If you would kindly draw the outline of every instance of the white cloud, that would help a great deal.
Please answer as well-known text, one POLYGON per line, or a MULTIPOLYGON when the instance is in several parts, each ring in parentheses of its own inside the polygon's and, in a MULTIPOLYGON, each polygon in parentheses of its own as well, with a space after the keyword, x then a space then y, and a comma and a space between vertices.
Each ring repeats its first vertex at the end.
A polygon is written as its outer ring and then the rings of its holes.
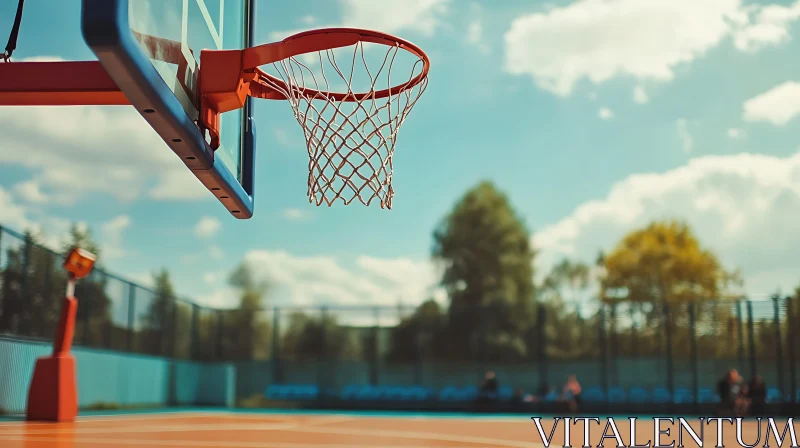
POLYGON ((483 34, 483 27, 480 19, 476 19, 468 24, 466 36, 467 43, 475 47, 481 54, 486 54, 490 51, 490 47, 485 42, 483 34))
POLYGON ((735 140, 742 139, 747 137, 747 133, 745 130, 736 128, 731 128, 727 130, 727 134, 729 138, 735 140))
POLYGON ((307 15, 300 18, 300 22, 304 24, 305 25, 313 25, 317 20, 315 16, 311 15, 307 15))
POLYGON ((540 275, 563 255, 592 262, 599 249, 608 250, 628 232, 655 219, 675 217, 685 219, 690 223, 703 244, 713 249, 728 268, 742 267, 748 293, 771 293, 779 286, 786 292, 799 282, 800 263, 793 254, 800 250, 800 242, 794 225, 800 218, 800 152, 787 158, 750 154, 693 158, 687 165, 666 172, 633 175, 614 184, 606 197, 581 204, 569 215, 558 222, 544 228, 534 236, 534 245, 542 251, 539 260, 540 275))
POLYGON ((199 238, 206 239, 211 238, 217 234, 221 228, 221 222, 216 217, 205 216, 200 219, 195 226, 194 229, 195 236, 199 238))
POLYGON ((774 46, 785 42, 791 39, 789 29, 790 25, 800 17, 800 0, 789 7, 775 4, 761 7, 752 5, 748 10, 749 14, 743 17, 744 25, 734 34, 734 42, 737 49, 747 52, 754 52, 768 46, 774 46))
POLYGON ((387 0, 383 1, 367 0, 339 0, 342 16, 338 22, 327 25, 303 22, 305 26, 299 29, 278 31, 271 33, 271 39, 280 40, 299 32, 305 31, 311 28, 344 27, 373 29, 392 34, 404 32, 415 32, 425 36, 432 36, 442 25, 448 11, 448 4, 451 0, 387 0))
POLYGON ((694 149, 694 141, 692 136, 688 128, 688 124, 686 120, 681 118, 676 121, 676 131, 681 144, 682 148, 684 152, 689 153, 694 149))
MULTIPOLYGON (((281 306, 336 305, 363 306, 369 319, 372 315, 371 306, 392 306, 401 303, 410 307, 432 297, 442 301, 444 296, 437 286, 440 277, 438 271, 431 262, 403 258, 385 259, 367 256, 360 256, 349 259, 341 259, 329 256, 299 256, 283 251, 254 250, 246 254, 245 259, 252 267, 257 279, 269 281, 274 286, 270 303, 281 306)), ((238 296, 227 287, 199 299, 204 303, 222 306, 233 306, 238 296)))
POLYGON ((732 35, 740 49, 774 45, 786 39, 775 35, 775 29, 785 34, 792 14, 778 11, 779 7, 743 6, 742 0, 578 0, 566 6, 548 8, 544 11, 521 16, 514 20, 505 35, 505 70, 512 74, 530 76, 539 87, 563 96, 571 94, 577 83, 585 79, 598 85, 618 76, 628 76, 638 80, 665 82, 674 79, 676 68, 703 56, 732 35), (761 21, 769 22, 770 33, 764 33, 761 21))
POLYGON ((14 193, 24 201, 35 204, 43 204, 49 201, 49 197, 42 192, 39 183, 31 178, 30 180, 24 181, 14 185, 13 189, 14 193))
POLYGON ((640 86, 636 86, 634 89, 633 98, 634 102, 638 104, 645 104, 649 102, 649 98, 645 90, 640 86))
POLYGON ((130 217, 126 215, 120 215, 100 225, 101 235, 101 240, 102 255, 104 259, 116 259, 124 256, 125 252, 122 241, 124 232, 130 227, 131 223, 130 217))
POLYGON ((15 202, 14 197, 0 185, 0 224, 11 228, 18 231, 22 231, 30 225, 29 217, 25 207, 15 202))
POLYGON ((219 278, 219 274, 216 272, 208 272, 203 275, 203 281, 208 284, 213 284, 217 282, 219 278))
POLYGON ((311 211, 295 208, 289 208, 284 210, 283 210, 281 214, 283 218, 289 221, 299 221, 304 220, 310 218, 311 214, 311 211))
MULTIPOLYGON (((0 153, 0 164, 24 168, 32 172, 32 180, 41 196, 62 204, 70 204, 89 193, 109 194, 119 200, 133 200, 147 196, 158 199, 175 199, 188 200, 208 197, 208 192, 133 108, 61 106, 57 107, 0 107, 0 133, 3 137, 3 149, 0 153)), ((30 194, 33 183, 20 188, 27 188, 30 194)))
POLYGON ((441 24, 443 17, 447 12, 447 6, 448 0, 397 0, 377 2, 373 0, 342 0, 343 11, 346 11, 344 23, 348 26, 355 27, 372 27, 387 33, 393 33, 407 30, 417 32, 427 36, 432 35, 441 24))
POLYGON ((466 42, 483 54, 488 54, 490 51, 490 47, 487 42, 484 33, 483 24, 482 20, 484 16, 481 5, 478 3, 472 3, 470 7, 470 15, 472 18, 467 25, 466 34, 466 42))
POLYGON ((224 258, 224 251, 219 247, 215 245, 212 245, 209 249, 209 253, 213 259, 220 259, 224 258))
POLYGON ((800 112, 800 83, 797 82, 787 81, 773 88, 746 101, 743 106, 743 120, 751 122, 765 122, 770 123, 776 126, 783 126, 795 118, 800 112))
POLYGON ((604 107, 604 108, 599 109, 598 113, 598 117, 604 120, 609 120, 613 118, 614 114, 612 110, 604 107))

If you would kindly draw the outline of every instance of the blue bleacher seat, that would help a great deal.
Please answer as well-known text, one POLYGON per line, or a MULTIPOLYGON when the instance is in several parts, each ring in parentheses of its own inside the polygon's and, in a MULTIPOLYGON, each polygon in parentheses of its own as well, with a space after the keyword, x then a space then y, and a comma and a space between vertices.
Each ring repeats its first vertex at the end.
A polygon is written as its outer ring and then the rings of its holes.
POLYGON ((645 403, 650 401, 650 396, 649 392, 645 389, 640 387, 633 387, 630 391, 628 396, 630 402, 635 403, 645 403))
POLYGON ((512 387, 508 386, 504 386, 499 388, 498 393, 500 399, 503 400, 508 400, 512 398, 514 393, 514 389, 512 387))
POLYGON ((766 401, 770 403, 778 403, 783 402, 783 395, 779 389, 775 387, 770 387, 767 391, 766 401))
POLYGON ((265 394, 268 399, 283 399, 285 394, 285 386, 278 384, 269 385, 265 394))
POLYGON ((457 393, 457 400, 462 401, 468 401, 475 400, 478 395, 478 387, 474 386, 469 386, 460 389, 457 393))
POLYGON ((296 387, 295 391, 296 395, 299 399, 306 400, 313 400, 318 398, 319 394, 319 390, 318 386, 314 385, 302 385, 296 387))
POLYGON ((671 401, 671 395, 668 389, 663 387, 657 387, 653 389, 653 402, 658 403, 667 403, 671 401))
POLYGON ((541 401, 546 402, 552 402, 558 400, 559 396, 559 393, 554 389, 552 389, 546 394, 541 399, 541 401))
POLYGON ((581 394, 582 399, 586 401, 592 402, 596 402, 605 401, 605 394, 601 388, 597 387, 590 387, 583 390, 581 394))
POLYGON ((712 389, 706 388, 701 388, 698 392, 698 403, 715 403, 719 402, 719 396, 712 389))
POLYGON ((414 386, 408 389, 411 397, 410 399, 416 401, 423 401, 428 399, 431 395, 431 391, 427 388, 419 386, 414 386))
POLYGON ((268 387, 265 395, 268 399, 281 400, 312 400, 317 398, 319 394, 319 388, 315 385, 289 385, 273 384, 268 387))
POLYGON ((382 399, 389 401, 404 401, 408 399, 408 395, 405 387, 399 386, 388 386, 384 388, 382 399))
POLYGON ((439 400, 444 401, 455 401, 458 390, 458 388, 454 386, 446 386, 439 391, 439 400))
POLYGON ((608 391, 608 401, 611 403, 621 403, 626 401, 626 394, 624 390, 620 387, 611 387, 608 391))
POLYGON ((379 400, 383 397, 386 387, 382 386, 362 385, 358 391, 356 395, 356 400, 367 401, 374 401, 379 400))
POLYGON ((676 388, 674 392, 673 398, 674 402, 679 404, 692 403, 694 402, 694 394, 690 389, 686 388, 676 388))
POLYGON ((357 385, 348 385, 342 389, 340 394, 340 398, 346 400, 350 400, 355 399, 359 390, 361 386, 357 385))

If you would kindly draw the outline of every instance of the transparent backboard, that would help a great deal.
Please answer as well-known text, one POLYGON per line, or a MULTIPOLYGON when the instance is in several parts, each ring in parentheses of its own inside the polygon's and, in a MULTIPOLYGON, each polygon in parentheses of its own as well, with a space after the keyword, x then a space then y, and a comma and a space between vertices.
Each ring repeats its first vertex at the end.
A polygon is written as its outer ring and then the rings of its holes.
MULTIPOLYGON (((157 71, 192 120, 198 120, 199 104, 197 88, 200 60, 200 52, 204 49, 241 49, 249 46, 249 0, 128 0, 129 23, 134 36, 157 71)), ((246 113, 244 108, 221 114, 220 133, 220 146, 215 152, 215 157, 219 158, 241 184, 243 175, 242 164, 246 113)))

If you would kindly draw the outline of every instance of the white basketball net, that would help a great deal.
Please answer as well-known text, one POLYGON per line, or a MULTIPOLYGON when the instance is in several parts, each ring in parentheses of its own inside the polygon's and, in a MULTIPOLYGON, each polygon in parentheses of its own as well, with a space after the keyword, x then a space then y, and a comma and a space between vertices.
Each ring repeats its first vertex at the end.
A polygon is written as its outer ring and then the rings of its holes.
POLYGON ((332 49, 285 59, 262 68, 284 82, 285 86, 278 85, 267 78, 262 78, 263 82, 286 96, 304 133, 309 157, 308 192, 309 203, 332 205, 338 198, 348 205, 355 199, 368 206, 376 197, 382 208, 391 208, 393 195, 392 180, 392 159, 398 131, 411 110, 427 87, 427 77, 412 87, 410 81, 422 71, 423 61, 411 53, 403 52, 417 60, 409 64, 411 73, 407 78, 403 75, 403 82, 391 82, 392 69, 400 46, 369 45, 370 60, 375 60, 375 52, 382 48, 389 48, 378 67, 369 68, 363 42, 360 42, 345 50, 352 67, 349 72, 341 70, 332 49), (375 98, 374 92, 392 87, 392 94, 384 98, 375 98), (332 97, 331 91, 347 93, 346 101, 332 97), (307 88, 321 92, 313 97, 303 93, 307 88))

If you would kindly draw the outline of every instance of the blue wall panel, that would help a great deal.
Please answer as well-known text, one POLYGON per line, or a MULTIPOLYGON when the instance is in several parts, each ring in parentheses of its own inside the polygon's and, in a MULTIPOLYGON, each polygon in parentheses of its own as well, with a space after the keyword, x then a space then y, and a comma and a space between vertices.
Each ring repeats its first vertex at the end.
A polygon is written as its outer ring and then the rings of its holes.
MULTIPOLYGON (((206 364, 147 356, 75 347, 73 351, 77 364, 79 406, 85 407, 102 403, 110 403, 126 406, 136 405, 141 406, 197 405, 216 406, 233 406, 235 394, 235 370, 231 364, 206 364)), ((4 338, 0 338, 0 412, 13 413, 23 413, 36 359, 49 354, 52 349, 50 344, 4 338)))

